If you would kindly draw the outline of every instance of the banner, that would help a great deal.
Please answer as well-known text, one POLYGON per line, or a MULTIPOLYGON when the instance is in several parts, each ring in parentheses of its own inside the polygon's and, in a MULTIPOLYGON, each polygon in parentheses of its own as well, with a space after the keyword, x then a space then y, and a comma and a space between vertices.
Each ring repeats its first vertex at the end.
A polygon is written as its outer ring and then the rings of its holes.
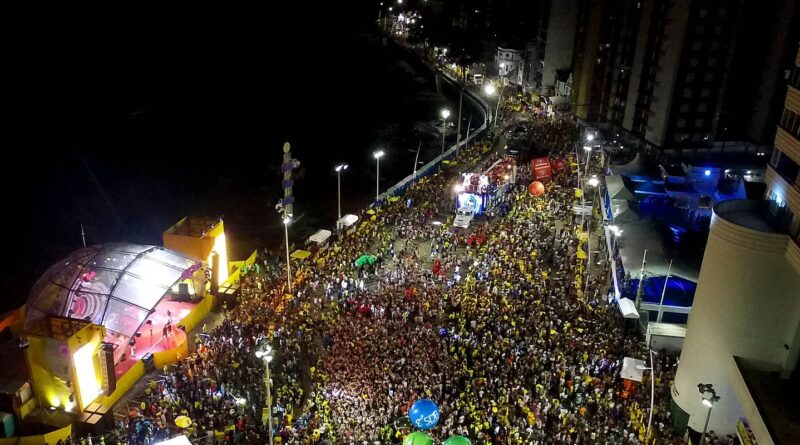
POLYGON ((567 167, 566 163, 563 159, 559 158, 557 158, 553 160, 552 165, 554 170, 556 171, 560 171, 566 168, 567 167))
POLYGON ((548 157, 543 157, 539 158, 536 158, 531 161, 531 165, 534 176, 535 179, 540 180, 538 179, 550 178, 552 174, 551 166, 548 157))

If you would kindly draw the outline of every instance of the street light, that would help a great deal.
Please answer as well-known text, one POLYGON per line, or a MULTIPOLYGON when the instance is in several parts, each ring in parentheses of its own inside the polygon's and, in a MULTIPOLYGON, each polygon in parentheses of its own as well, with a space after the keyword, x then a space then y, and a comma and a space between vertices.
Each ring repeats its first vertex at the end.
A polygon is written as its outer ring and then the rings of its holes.
POLYGON ((649 348, 650 358, 650 367, 646 367, 642 365, 637 365, 636 368, 640 370, 650 370, 651 372, 650 378, 651 382, 651 390, 650 407, 649 418, 646 432, 646 436, 645 442, 649 441, 650 435, 651 427, 654 405, 654 379, 655 381, 654 368, 653 355, 658 353, 649 348))
POLYGON ((291 275, 290 257, 289 250, 288 227, 292 221, 291 216, 293 215, 289 214, 283 217, 283 222, 285 229, 285 234, 286 256, 287 278, 287 285, 288 291, 291 295, 292 290, 291 275))
POLYGON ((373 156, 376 160, 376 202, 378 201, 379 195, 379 172, 380 158, 385 154, 383 150, 378 150, 373 153, 373 156))
POLYGON ((341 175, 340 177, 342 171, 348 168, 348 164, 338 164, 335 168, 337 175, 337 185, 338 207, 338 217, 337 221, 342 218, 341 211, 341 175))
MULTIPOLYGON (((495 126, 498 119, 499 109, 500 104, 505 84, 503 84, 500 90, 496 107, 496 109, 493 123, 492 124, 493 128, 495 126)), ((492 96, 497 91, 495 86, 491 84, 487 84, 484 88, 484 91, 487 96, 492 96)))
POLYGON ((597 187, 599 184, 599 179, 595 177, 591 177, 587 182, 588 185, 593 187, 597 187))
POLYGON ((269 364, 273 359, 271 346, 267 345, 264 351, 259 350, 255 352, 256 357, 265 360, 266 375, 265 384, 267 388, 267 407, 268 413, 269 441, 269 445, 273 445, 273 430, 272 409, 271 386, 270 368, 269 364))
POLYGON ((446 108, 441 110, 441 116, 443 119, 442 148, 441 153, 443 156, 444 152, 445 143, 446 129, 446 121, 450 114, 450 111, 446 108))
POLYGON ((702 434, 700 440, 701 445, 704 443, 704 440, 707 430, 713 405, 715 403, 719 401, 720 397, 716 395, 716 393, 713 388, 713 384, 708 384, 698 383, 698 389, 702 398, 702 404, 708 408, 707 416, 702 434), (711 396, 707 398, 705 396, 706 393, 710 393, 711 396))

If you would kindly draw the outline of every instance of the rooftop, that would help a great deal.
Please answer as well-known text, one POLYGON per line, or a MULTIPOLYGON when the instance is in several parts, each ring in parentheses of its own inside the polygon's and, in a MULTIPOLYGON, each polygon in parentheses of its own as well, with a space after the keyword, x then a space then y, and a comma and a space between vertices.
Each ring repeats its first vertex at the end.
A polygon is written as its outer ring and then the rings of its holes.
POLYGON ((800 444, 800 375, 795 371, 790 379, 782 379, 774 372, 769 372, 758 370, 739 357, 734 357, 740 372, 760 414, 770 434, 776 443, 783 444, 800 444))
POLYGON ((714 207, 714 213, 725 220, 743 227, 761 232, 770 233, 781 233, 768 209, 769 202, 761 200, 730 200, 718 203, 714 207))

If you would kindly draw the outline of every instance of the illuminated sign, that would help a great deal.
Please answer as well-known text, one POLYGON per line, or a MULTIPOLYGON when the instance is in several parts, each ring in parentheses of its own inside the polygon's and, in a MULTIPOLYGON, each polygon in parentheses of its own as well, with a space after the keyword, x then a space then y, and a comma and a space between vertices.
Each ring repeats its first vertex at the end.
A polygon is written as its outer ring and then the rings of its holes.
POLYGON ((89 405, 99 394, 102 387, 95 371, 94 360, 94 352, 96 343, 88 343, 84 345, 73 354, 73 363, 77 380, 77 389, 80 396, 81 410, 89 405))
POLYGON ((474 213, 478 214, 483 211, 484 198, 480 195, 469 193, 460 193, 458 196, 458 208, 469 208, 474 209, 474 213))

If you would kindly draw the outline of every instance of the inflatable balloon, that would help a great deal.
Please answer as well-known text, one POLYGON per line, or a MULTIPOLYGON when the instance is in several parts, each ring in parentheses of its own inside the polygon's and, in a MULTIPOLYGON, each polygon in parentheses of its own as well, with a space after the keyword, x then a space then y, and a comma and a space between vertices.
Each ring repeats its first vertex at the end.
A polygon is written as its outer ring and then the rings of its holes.
POLYGON ((421 399, 416 400, 409 411, 409 418, 415 427, 422 430, 428 430, 436 426, 439 420, 440 414, 438 406, 431 399, 421 399))
POLYGON ((534 197, 536 197, 540 196, 545 193, 545 189, 544 185, 540 182, 538 181, 534 181, 529 185, 528 190, 529 194, 534 197))
POLYGON ((403 441, 403 445, 433 445, 432 439, 424 432, 417 431, 411 433, 405 437, 403 441))
POLYGON ((455 435, 450 437, 445 441, 444 441, 442 445, 471 445, 471 441, 467 438, 463 436, 457 435, 455 435))
POLYGON ((442 326, 439 330, 439 333, 441 337, 445 337, 448 335, 448 331, 447 328, 443 327, 442 326))

